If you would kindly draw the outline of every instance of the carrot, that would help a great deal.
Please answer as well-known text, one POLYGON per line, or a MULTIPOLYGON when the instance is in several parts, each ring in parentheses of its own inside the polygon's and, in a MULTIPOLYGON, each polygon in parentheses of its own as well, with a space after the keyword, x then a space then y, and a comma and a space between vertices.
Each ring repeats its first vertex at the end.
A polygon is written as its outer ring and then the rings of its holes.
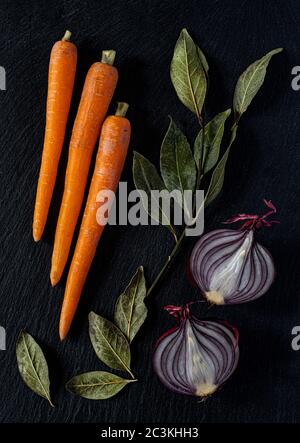
POLYGON ((118 78, 118 74, 117 70, 113 65, 115 55, 115 51, 103 51, 101 62, 94 63, 90 68, 86 77, 77 115, 75 120, 70 143, 68 163, 66 173, 63 197, 56 229, 50 279, 53 286, 58 283, 63 272, 68 256, 74 232, 82 204, 93 150, 100 133, 100 130, 116 86, 118 78))
POLYGON ((68 332, 77 308, 81 293, 96 251, 101 236, 104 228, 104 223, 97 219, 97 212, 102 203, 97 198, 99 192, 109 190, 115 192, 117 188, 127 153, 130 137, 131 130, 130 123, 125 117, 128 106, 126 103, 119 103, 115 116, 109 116, 105 121, 102 128, 96 162, 81 226, 73 258, 71 264, 67 280, 60 320, 59 332, 61 340, 65 338, 68 332))
POLYGON ((48 78, 48 88, 46 118, 46 124, 43 151, 37 190, 34 213, 33 228, 33 237, 35 241, 39 241, 43 233, 47 218, 57 174, 57 170, 64 140, 67 120, 70 106, 74 83, 77 60, 77 49, 75 45, 69 41, 71 33, 67 30, 62 40, 55 43, 51 51, 48 78))

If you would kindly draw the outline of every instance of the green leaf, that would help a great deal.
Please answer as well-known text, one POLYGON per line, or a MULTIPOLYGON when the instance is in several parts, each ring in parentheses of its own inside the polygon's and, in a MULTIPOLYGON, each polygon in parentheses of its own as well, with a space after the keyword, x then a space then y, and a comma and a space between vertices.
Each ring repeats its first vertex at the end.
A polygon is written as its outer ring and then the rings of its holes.
POLYGON ((118 297, 116 304, 114 318, 116 324, 128 339, 131 342, 147 317, 147 309, 145 305, 144 300, 147 294, 145 281, 143 267, 139 267, 137 271, 123 293, 118 297))
POLYGON ((208 66, 205 58, 200 49, 193 41, 186 29, 183 29, 180 34, 175 47, 170 70, 171 79, 174 87, 179 98, 185 106, 197 115, 198 119, 200 119, 202 109, 205 99, 207 88, 207 79, 206 74, 208 70, 208 66))
POLYGON ((122 390, 127 384, 137 381, 138 380, 128 380, 120 377, 111 373, 102 371, 94 371, 77 375, 67 382, 66 387, 72 393, 88 399, 95 400, 103 400, 112 397, 122 390))
POLYGON ((21 376, 26 385, 34 392, 48 401, 53 408, 54 406, 51 401, 50 392, 50 384, 48 366, 44 355, 40 347, 30 334, 24 331, 22 331, 19 336, 16 345, 16 353, 18 368, 21 376))
POLYGON ((166 187, 170 192, 174 190, 180 191, 180 195, 175 196, 175 199, 180 206, 185 208, 183 198, 185 190, 194 190, 196 182, 197 169, 190 146, 185 136, 170 117, 170 123, 166 134, 162 143, 160 155, 160 163, 161 173, 166 187))
POLYGON ((225 171, 226 165, 230 151, 232 145, 236 137, 237 125, 234 125, 232 129, 231 138, 229 145, 227 149, 218 163, 212 174, 210 183, 205 199, 205 206, 208 206, 218 195, 222 189, 224 181, 225 171))
POLYGON ((157 213, 155 213, 151 204, 151 190, 163 191, 165 188, 164 184, 155 167, 147 158, 136 152, 134 152, 133 163, 133 178, 136 189, 144 191, 147 197, 145 198, 144 194, 140 193, 143 206, 148 213, 153 219, 167 227, 176 238, 174 229, 172 226, 169 215, 163 209, 163 203, 164 199, 163 195, 159 200, 155 200, 158 209, 157 213))
POLYGON ((210 122, 205 125, 204 138, 204 142, 203 155, 202 152, 202 146, 203 130, 201 129, 196 138, 194 145, 194 156, 196 164, 200 166, 200 161, 202 160, 201 170, 203 175, 208 172, 214 167, 218 160, 219 156, 221 143, 223 138, 225 122, 231 112, 231 108, 216 115, 210 122))
POLYGON ((284 49, 278 48, 271 51, 264 56, 260 59, 251 64, 242 74, 239 78, 235 89, 233 103, 234 110, 235 116, 236 121, 246 111, 252 100, 255 96, 262 85, 266 74, 266 70, 271 59, 273 55, 279 53, 284 49))
POLYGON ((126 338, 116 325, 93 312, 89 313, 89 333, 92 344, 96 354, 101 361, 111 368, 125 371, 131 374, 130 367, 130 363, 131 357, 129 344, 126 338))

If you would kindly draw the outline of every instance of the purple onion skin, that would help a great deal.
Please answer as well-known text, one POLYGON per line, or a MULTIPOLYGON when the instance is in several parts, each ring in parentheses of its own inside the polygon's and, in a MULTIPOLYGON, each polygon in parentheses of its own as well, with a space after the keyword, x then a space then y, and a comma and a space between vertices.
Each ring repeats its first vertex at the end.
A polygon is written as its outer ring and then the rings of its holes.
POLYGON ((157 342, 153 358, 154 369, 160 380, 167 388, 176 393, 205 398, 216 392, 233 373, 237 365, 239 357, 238 336, 238 331, 226 322, 215 320, 201 320, 189 313, 189 308, 179 308, 170 306, 165 308, 177 318, 178 325, 165 333, 157 342))
POLYGON ((245 303, 257 299, 266 293, 273 282, 275 277, 275 271, 274 262, 272 257, 268 250, 256 242, 254 235, 255 233, 254 228, 242 230, 222 229, 212 231, 202 236, 196 244, 192 252, 190 260, 190 269, 193 279, 206 299, 212 304, 225 305, 245 303))

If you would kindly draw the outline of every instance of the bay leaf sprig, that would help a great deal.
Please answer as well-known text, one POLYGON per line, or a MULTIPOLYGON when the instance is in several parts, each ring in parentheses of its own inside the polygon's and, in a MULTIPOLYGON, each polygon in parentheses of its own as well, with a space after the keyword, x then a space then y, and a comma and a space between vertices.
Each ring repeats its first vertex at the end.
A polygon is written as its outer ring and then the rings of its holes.
MULTIPOLYGON (((184 190, 190 190, 194 192, 201 188, 203 176, 208 176, 208 186, 204 187, 205 195, 205 206, 211 204, 221 192, 225 176, 225 169, 231 148, 236 138, 240 119, 247 109, 263 84, 267 68, 272 57, 282 51, 282 48, 274 49, 261 58, 250 65, 241 75, 236 84, 233 99, 233 119, 231 126, 228 147, 222 151, 222 142, 226 123, 231 113, 231 108, 219 113, 205 124, 203 114, 209 81, 209 65, 203 52, 193 40, 186 29, 182 29, 176 44, 170 68, 170 75, 174 88, 179 99, 197 118, 200 128, 194 142, 193 153, 186 137, 172 119, 166 133, 161 146, 160 163, 160 175, 154 165, 135 151, 133 161, 133 177, 136 188, 145 190, 146 186, 140 186, 147 183, 147 195, 149 196, 152 190, 162 190, 163 186, 168 190, 182 196, 184 190), (152 166, 146 168, 147 163, 152 166), (159 183, 159 188, 155 185, 159 183)), ((148 290, 147 296, 154 290, 170 266, 180 249, 185 238, 185 227, 183 224, 180 236, 170 221, 167 226, 175 238, 175 245, 148 290)), ((151 215, 148 206, 144 205, 146 210, 151 215)), ((198 214, 193 214, 195 221, 198 214)), ((163 217, 158 221, 163 224, 163 217)))
POLYGON ((147 309, 144 302, 147 293, 143 267, 139 267, 127 287, 117 300, 114 313, 114 323, 99 315, 93 312, 89 313, 89 335, 94 350, 98 358, 109 368, 127 373, 131 378, 125 378, 107 371, 98 371, 86 372, 75 376, 67 382, 66 387, 69 391, 75 394, 88 399, 99 400, 107 399, 119 393, 123 388, 129 384, 137 381, 131 369, 131 353, 130 344, 144 322, 147 316, 147 309))
POLYGON ((48 401, 53 408, 54 406, 51 400, 50 391, 50 384, 48 366, 43 351, 31 335, 25 331, 21 331, 17 340, 16 347, 16 355, 19 372, 25 384, 34 392, 48 401))

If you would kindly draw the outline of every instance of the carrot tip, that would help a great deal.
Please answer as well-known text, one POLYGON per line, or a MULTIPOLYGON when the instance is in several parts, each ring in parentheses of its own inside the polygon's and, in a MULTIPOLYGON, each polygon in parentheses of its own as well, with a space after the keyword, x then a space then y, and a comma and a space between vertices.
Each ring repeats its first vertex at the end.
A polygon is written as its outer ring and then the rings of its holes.
POLYGON ((51 270, 50 277, 50 279, 52 287, 53 287, 59 282, 60 278, 60 277, 56 271, 51 270))
POLYGON ((33 231, 33 238, 35 242, 38 242, 41 238, 41 234, 38 230, 34 228, 33 231))
POLYGON ((66 335, 59 334, 60 338, 60 340, 61 342, 65 340, 66 336, 66 335))
POLYGON ((64 341, 68 333, 68 329, 67 331, 66 328, 62 327, 62 326, 60 323, 59 329, 59 333, 60 341, 64 341))

